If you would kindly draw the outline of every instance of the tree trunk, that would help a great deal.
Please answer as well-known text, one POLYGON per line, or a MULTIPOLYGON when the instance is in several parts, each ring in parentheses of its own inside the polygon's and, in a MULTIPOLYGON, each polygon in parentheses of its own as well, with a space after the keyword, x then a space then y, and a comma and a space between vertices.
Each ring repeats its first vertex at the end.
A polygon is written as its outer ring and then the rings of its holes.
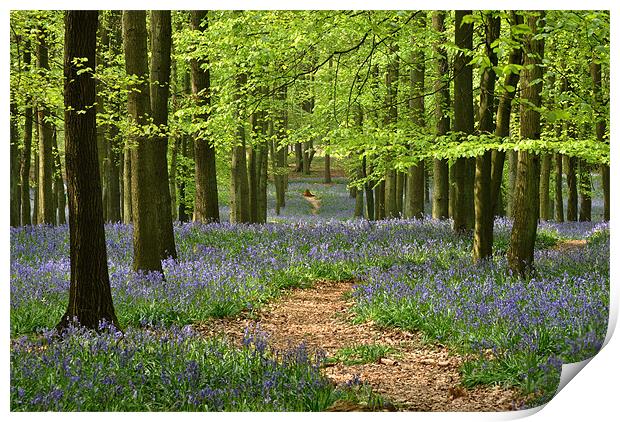
POLYGON ((230 223, 246 223, 250 222, 250 204, 247 167, 246 156, 246 148, 245 123, 243 119, 244 112, 242 103, 241 92, 246 88, 247 80, 247 75, 241 72, 237 77, 237 93, 235 93, 237 128, 237 144, 232 147, 231 163, 230 208, 230 223))
POLYGON ((324 169, 324 184, 330 184, 332 183, 331 172, 331 159, 330 155, 327 153, 325 154, 324 169))
MULTIPOLYGON (((475 165, 475 183, 474 187, 475 213, 475 219, 473 249, 473 258, 475 262, 487 259, 492 256, 494 214, 491 187, 492 151, 488 150, 476 158, 475 165)), ((492 134, 497 126, 493 122, 496 75, 494 68, 498 62, 497 55, 494 51, 492 45, 500 37, 500 18, 485 13, 484 17, 485 33, 485 50, 491 66, 484 68, 480 82, 479 119, 479 133, 484 134, 492 134)))
MULTIPOLYGON (((514 220, 509 248, 507 254, 509 266, 512 271, 522 276, 526 275, 532 268, 539 210, 539 193, 540 157, 536 154, 525 150, 518 153, 518 170, 514 198, 514 220)), ((524 37, 524 62, 522 84, 522 95, 523 101, 520 108, 520 134, 522 139, 540 139, 540 114, 538 110, 541 104, 542 81, 543 77, 542 64, 544 52, 544 39, 536 39, 535 35, 539 33, 544 24, 544 12, 531 12, 526 21, 532 32, 524 37)))
MULTIPOLYGON (((463 138, 469 134, 473 133, 474 125, 472 66, 468 64, 470 60, 463 52, 459 52, 454 60, 454 131, 459 133, 463 138)), ((454 232, 461 233, 469 231, 473 226, 473 209, 470 209, 470 201, 473 206, 473 179, 470 168, 472 163, 471 159, 458 157, 453 165, 454 171, 454 189, 453 226, 454 232)), ((472 50, 473 24, 462 23, 464 16, 472 14, 471 10, 456 10, 455 15, 455 43, 457 47, 467 50, 472 50)))
POLYGON ((304 159, 303 150, 303 146, 301 142, 296 142, 294 148, 295 148, 295 152, 296 162, 295 169, 294 171, 299 173, 303 171, 303 163, 304 159))
POLYGON ((554 181, 555 185, 554 201, 555 205, 555 220, 558 222, 564 222, 564 210, 563 205, 562 180, 563 172, 562 165, 563 159, 561 154, 555 152, 555 177, 554 181))
POLYGON ((35 139, 35 144, 33 148, 34 178, 33 176, 34 191, 34 195, 32 215, 32 225, 38 225, 39 223, 38 217, 39 201, 39 188, 38 190, 39 178, 38 152, 39 148, 38 145, 40 136, 39 135, 39 117, 38 109, 34 108, 35 139))
MULTIPOLYGON (((499 100, 496 118, 495 135, 500 138, 507 138, 510 134, 510 120, 512 109, 512 102, 515 97, 520 76, 520 72, 511 72, 504 77, 503 87, 512 87, 512 90, 507 89, 503 90, 499 100)), ((496 215, 500 214, 500 208, 498 205, 500 201, 501 191, 506 153, 507 152, 493 149, 491 159, 491 192, 492 214, 496 215)), ((521 45, 513 49, 510 54, 508 63, 514 65, 521 65, 523 60, 523 51, 521 45)), ((512 10, 510 13, 510 22, 513 27, 523 23, 523 17, 512 10)), ((513 189, 509 189, 510 207, 512 207, 511 201, 513 189)), ((511 171, 511 177, 516 173, 511 171)), ((517 39, 513 38, 514 41, 518 43, 517 39)), ((511 151, 510 156, 514 155, 511 151)), ((514 187, 514 183, 510 186, 514 187)))
MULTIPOLYGON (((449 73, 449 67, 445 44, 442 42, 436 42, 433 46, 435 56, 436 70, 436 74, 441 76, 435 80, 434 89, 436 93, 435 98, 435 107, 436 135, 439 137, 446 135, 450 129, 450 120, 449 113, 450 95, 449 82, 447 78, 449 73)), ((449 173, 447 160, 443 159, 433 159, 433 190, 432 215, 434 219, 448 218, 449 214, 449 173)), ((432 19, 433 29, 441 36, 441 40, 443 41, 445 37, 445 12, 437 11, 433 13, 432 19)))
POLYGON ((385 196, 385 181, 383 180, 374 186, 374 212, 375 220, 382 220, 386 218, 385 196))
POLYGON ((21 183, 20 187, 21 189, 21 225, 30 225, 32 222, 30 212, 31 214, 30 193, 30 174, 31 160, 32 138, 33 116, 33 107, 27 107, 25 111, 24 136, 24 142, 21 161, 20 175, 21 183))
MULTIPOLYGON (((608 115, 602 108, 602 100, 601 96, 602 92, 601 73, 601 65, 595 56, 590 65, 590 72, 593 84, 593 89, 596 118, 596 124, 595 124, 597 139, 600 142, 609 142, 605 138, 606 122, 608 115)), ((602 164, 600 167, 600 172, 602 181, 603 195, 603 221, 609 221, 610 217, 610 170, 609 165, 602 164)))
POLYGON ((57 199, 57 222, 60 226, 66 224, 66 219, 65 212, 66 206, 64 182, 62 172, 61 158, 56 136, 56 130, 54 130, 53 140, 54 156, 55 163, 54 192, 57 199))
MULTIPOLYGON (((413 52, 412 65, 410 72, 410 90, 409 107, 411 114, 411 118, 414 124, 421 132, 425 130, 425 116, 424 97, 425 83, 424 79, 425 67, 425 57, 423 49, 418 49, 413 52)), ((422 218, 424 214, 425 167, 423 160, 419 160, 415 165, 410 166, 407 173, 405 215, 406 218, 422 218)), ((425 14, 419 20, 419 24, 421 28, 425 28, 425 14)))
POLYGON ((130 224, 132 221, 132 205, 131 200, 132 196, 131 175, 131 151, 129 147, 127 147, 123 155, 123 224, 130 224))
POLYGON ((160 133, 152 139, 153 147, 153 164, 155 169, 153 182, 157 206, 157 227, 159 231, 159 245, 160 259, 177 258, 172 219, 167 155, 168 149, 168 105, 170 81, 172 36, 171 17, 171 11, 152 10, 150 18, 151 56, 150 61, 150 96, 153 124, 159 127, 160 133))
MULTIPOLYGON (((162 272, 161 259, 161 249, 159 237, 157 188, 154 183, 155 177, 153 140, 140 132, 132 136, 131 163, 131 187, 133 230, 133 270, 146 272, 153 271, 162 272)), ((141 128, 149 123, 151 109, 148 76, 147 45, 146 16, 145 11, 123 11, 122 20, 126 71, 128 76, 139 79, 128 93, 128 113, 131 123, 141 128)))
POLYGON ((578 200, 577 177, 576 173, 577 169, 577 159, 574 157, 566 157, 566 174, 568 191, 567 194, 567 210, 566 221, 578 221, 578 200))
POLYGON ((113 305, 108 273, 100 177, 99 173, 96 137, 95 81, 89 72, 80 73, 78 68, 74 65, 73 58, 87 58, 85 65, 94 67, 98 11, 66 11, 65 15, 64 94, 65 152, 68 188, 70 244, 70 283, 68 307, 57 327, 64 328, 76 318, 80 324, 89 328, 98 329, 100 321, 104 320, 117 326, 118 324, 113 305), (82 115, 78 112, 82 110, 86 110, 82 115))
MULTIPOLYGON (((375 201, 373 189, 370 181, 364 182, 364 189, 366 196, 366 218, 369 220, 375 220, 375 201)), ((372 171, 367 165, 367 159, 365 155, 362 160, 362 166, 361 166, 363 178, 366 178, 372 171)))
MULTIPOLYGON (((115 108, 115 123, 109 125, 107 129, 108 137, 106 144, 108 149, 106 154, 109 160, 109 164, 107 177, 108 201, 108 206, 106 214, 108 221, 115 222, 121 221, 121 210, 122 204, 121 189, 121 185, 122 147, 122 140, 119 134, 119 122, 116 117, 120 118, 124 104, 120 101, 115 101, 109 100, 109 108, 115 108)), ((111 57, 116 57, 122 54, 121 11, 110 11, 109 16, 109 42, 108 46, 111 57)))
POLYGON ((579 212, 579 221, 591 221, 591 209, 592 205, 591 198, 592 189, 591 170, 589 165, 583 161, 579 160, 579 177, 580 175, 579 188, 580 201, 579 212))
MULTIPOLYGON (((107 155, 109 142, 108 133, 109 125, 99 125, 97 132, 97 140, 98 162, 102 187, 102 197, 104 221, 109 221, 108 213, 110 200, 108 187, 109 179, 109 160, 107 155)), ((100 41, 97 42, 96 61, 96 66, 102 66, 104 61, 102 56, 103 48, 107 47, 109 43, 108 29, 105 24, 103 19, 100 19, 98 29, 100 41)), ((101 91, 104 83, 98 80, 96 83, 96 104, 97 114, 102 115, 106 114, 107 98, 105 98, 101 91)))
MULTIPOLYGON (((47 121, 50 115, 47 104, 39 104, 38 111, 39 138, 38 167, 38 207, 37 212, 38 216, 37 220, 38 224, 55 224, 53 204, 53 190, 52 186, 53 174, 52 133, 52 129, 51 124, 47 121)), ((37 65, 40 73, 45 80, 48 78, 49 66, 49 57, 47 41, 47 33, 42 28, 36 49, 37 65)))
MULTIPOLYGON (((195 180, 196 191, 195 195, 194 220, 205 223, 219 222, 219 212, 216 167, 216 157, 215 148, 211 141, 203 135, 199 135, 194 138, 195 180)), ((192 92, 199 106, 209 106, 211 101, 210 80, 210 73, 206 62, 193 59, 190 61, 192 81, 192 92)), ((191 30, 207 32, 207 23, 208 11, 191 11, 191 30)), ((205 122, 209 119, 209 114, 206 112, 194 118, 205 122)))
POLYGON ((540 187, 539 192, 539 215, 541 220, 548 220, 551 218, 550 199, 549 191, 550 183, 551 159, 551 154, 542 154, 541 159, 540 187))
POLYGON ((13 95, 11 95, 10 108, 10 199, 10 224, 12 227, 16 227, 20 225, 20 205, 19 200, 21 192, 19 180, 20 176, 19 172, 20 168, 19 155, 19 135, 17 125, 17 106, 13 99, 13 95))

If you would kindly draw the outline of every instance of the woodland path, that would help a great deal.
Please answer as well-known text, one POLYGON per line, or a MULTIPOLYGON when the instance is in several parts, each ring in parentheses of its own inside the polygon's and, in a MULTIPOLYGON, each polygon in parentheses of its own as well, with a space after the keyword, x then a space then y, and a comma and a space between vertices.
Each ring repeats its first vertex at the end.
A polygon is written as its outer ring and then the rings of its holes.
MULTIPOLYGON (((246 327, 260 324, 260 329, 268 333, 270 345, 278 349, 284 349, 305 342, 310 350, 323 349, 330 357, 343 347, 375 343, 389 346, 396 351, 376 362, 349 366, 339 363, 324 368, 325 374, 336 384, 346 383, 356 375, 401 411, 503 411, 512 410, 521 405, 523 399, 515 390, 488 386, 466 389, 459 387, 460 378, 459 367, 465 358, 440 345, 430 345, 423 342, 419 333, 412 333, 380 327, 371 322, 360 324, 353 324, 351 309, 353 302, 346 299, 345 293, 351 291, 353 284, 349 282, 318 281, 312 288, 291 290, 278 300, 269 304, 250 319, 242 317, 213 320, 196 328, 205 335, 212 336, 224 334, 239 345, 246 327)), ((361 408, 342 406, 337 410, 361 410, 361 408)))

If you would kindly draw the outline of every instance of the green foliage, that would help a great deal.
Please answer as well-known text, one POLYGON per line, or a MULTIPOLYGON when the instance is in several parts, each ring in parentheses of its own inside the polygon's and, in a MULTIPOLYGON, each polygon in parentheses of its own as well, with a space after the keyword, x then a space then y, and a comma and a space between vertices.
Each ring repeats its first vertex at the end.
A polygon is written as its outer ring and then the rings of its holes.
POLYGON ((395 351, 392 347, 376 343, 370 344, 362 344, 340 349, 331 357, 327 358, 327 363, 342 363, 347 366, 371 363, 376 363, 382 358, 386 357, 395 351))

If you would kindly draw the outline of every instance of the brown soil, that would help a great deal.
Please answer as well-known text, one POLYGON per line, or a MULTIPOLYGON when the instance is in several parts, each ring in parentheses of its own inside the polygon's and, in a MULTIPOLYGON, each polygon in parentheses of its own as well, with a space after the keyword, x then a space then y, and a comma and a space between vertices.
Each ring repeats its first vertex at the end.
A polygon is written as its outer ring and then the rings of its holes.
POLYGON ((586 246, 587 241, 584 239, 580 239, 578 240, 567 240, 560 242, 553 247, 554 250, 557 250, 563 252, 579 248, 586 246))
MULTIPOLYGON (((341 363, 329 365, 324 369, 326 375, 337 384, 345 383, 357 375, 375 391, 394 404, 397 410, 418 411, 503 411, 515 409, 523 400, 516 390, 490 386, 465 389, 460 386, 459 367, 465 358, 440 345, 430 345, 423 342, 420 334, 379 327, 371 322, 353 325, 351 309, 353 303, 344 299, 343 294, 351 290, 353 283, 320 281, 312 289, 294 289, 281 299, 266 306, 254 319, 238 318, 213 320, 196 327, 207 336, 225 335, 236 342, 241 342, 245 328, 260 323, 260 329, 269 333, 269 342, 274 348, 283 349, 305 342, 310 350, 322 349, 331 357, 342 347, 375 343, 387 345, 396 351, 376 362, 360 365, 347 366, 341 363)), ((365 409, 338 403, 334 410, 343 411, 365 409)))
POLYGON ((314 196, 304 196, 304 197, 310 204, 312 208, 311 212, 313 215, 317 215, 321 205, 321 201, 314 196))

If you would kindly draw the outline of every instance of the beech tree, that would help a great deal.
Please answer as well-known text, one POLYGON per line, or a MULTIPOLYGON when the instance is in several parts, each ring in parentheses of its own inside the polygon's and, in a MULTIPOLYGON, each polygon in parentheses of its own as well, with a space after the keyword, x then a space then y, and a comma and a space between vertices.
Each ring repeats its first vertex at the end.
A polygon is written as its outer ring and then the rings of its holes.
MULTIPOLYGON (((540 156, 536 153, 521 149, 518 154, 518 162, 517 177, 514 198, 514 220, 507 257, 510 269, 523 276, 531 270, 533 263, 534 249, 539 213, 539 194, 540 156)), ((524 36, 524 64, 522 74, 522 90, 520 110, 520 135, 523 140, 539 139, 541 130, 540 113, 537 109, 541 104, 541 97, 543 73, 544 38, 536 36, 541 34, 544 24, 545 12, 528 12, 527 24, 532 32, 524 36)))
MULTIPOLYGON (((196 192, 195 197, 194 220, 205 223, 214 222, 219 222, 218 190, 217 185, 215 148, 204 130, 197 133, 194 141, 195 177, 196 192)), ((205 60, 191 59, 192 92, 198 105, 209 107, 211 100, 211 93, 209 63, 205 60)), ((207 32, 208 28, 208 11, 191 11, 191 30, 207 32)), ((209 113, 205 111, 196 117, 205 123, 209 118, 209 113)))
POLYGON ((149 89, 149 77, 147 55, 146 13, 142 11, 123 11, 122 19, 123 33, 123 42, 127 75, 134 81, 128 95, 128 113, 133 125, 133 132, 131 150, 131 186, 133 233, 133 268, 137 271, 155 271, 162 272, 158 220, 158 191, 154 181, 157 177, 154 162, 154 143, 145 132, 146 126, 151 123, 151 109, 149 89))
POLYGON ((177 256, 172 221, 167 153, 168 149, 168 103, 170 87, 172 33, 171 11, 157 11, 153 10, 150 15, 151 52, 150 63, 150 99, 153 122, 158 128, 158 133, 153 140, 153 167, 157 169, 156 176, 153 182, 155 187, 157 214, 157 225, 159 238, 160 258, 165 259, 170 257, 176 259, 177 256))
POLYGON ((95 67, 95 59, 98 11, 66 11, 65 16, 64 90, 65 154, 68 186, 70 253, 70 286, 68 307, 58 326, 63 329, 76 318, 80 324, 86 327, 97 329, 101 320, 105 320, 118 326, 112 299, 108 273, 101 189, 96 138, 95 80, 90 72, 83 70, 95 67))

